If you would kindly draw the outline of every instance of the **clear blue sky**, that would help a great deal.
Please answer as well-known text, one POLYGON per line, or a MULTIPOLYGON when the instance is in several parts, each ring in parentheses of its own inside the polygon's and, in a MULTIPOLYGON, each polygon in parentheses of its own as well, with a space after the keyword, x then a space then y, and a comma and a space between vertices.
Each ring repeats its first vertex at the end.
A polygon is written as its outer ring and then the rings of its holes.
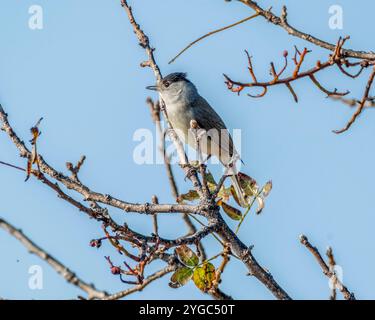
MULTIPOLYGON (((373 238, 375 190, 373 186, 375 152, 371 142, 375 132, 375 113, 370 110, 364 113, 348 133, 338 136, 330 130, 341 128, 351 116, 353 110, 329 100, 305 79, 294 86, 300 97, 300 104, 294 103, 285 87, 274 87, 265 98, 256 100, 230 93, 224 85, 222 73, 227 73, 239 79, 248 80, 244 48, 251 52, 259 79, 267 79, 270 60, 281 64, 283 50, 307 45, 313 52, 307 60, 309 64, 326 57, 327 52, 288 35, 260 18, 212 37, 189 51, 171 66, 166 62, 186 44, 206 32, 236 21, 251 14, 250 10, 235 1, 228 3, 221 0, 161 1, 139 0, 131 1, 136 16, 156 48, 156 56, 164 74, 176 71, 186 71, 208 101, 215 106, 230 128, 242 128, 242 157, 247 165, 242 169, 263 183, 272 178, 274 187, 261 216, 250 216, 239 235, 246 244, 254 244, 254 254, 293 298, 306 299, 325 299, 330 295, 327 280, 309 253, 300 244, 298 238, 302 232, 324 252, 328 245, 333 246, 338 264, 344 269, 344 282, 361 298, 375 298, 373 288, 375 263, 373 238)), ((153 129, 148 110, 144 102, 148 94, 144 87, 154 82, 151 71, 137 67, 144 58, 118 0, 15 1, 3 0, 0 5, 0 99, 18 133, 25 141, 29 139, 29 128, 43 115, 40 151, 51 165, 64 171, 66 161, 77 161, 83 153, 88 157, 81 174, 82 180, 93 189, 135 202, 149 201, 155 192, 163 202, 172 202, 163 165, 138 166, 133 162, 132 153, 137 143, 132 140, 134 131, 140 128, 153 129), (31 31, 28 27, 28 9, 35 3, 44 8, 44 30, 31 31)), ((22 229, 35 241, 75 271, 85 280, 94 282, 98 287, 114 293, 127 287, 111 275, 103 256, 110 253, 116 262, 122 262, 106 244, 100 251, 88 247, 89 240, 102 235, 99 225, 61 200, 51 191, 33 179, 24 184, 24 174, 5 167, 0 167, 0 215, 22 229)), ((374 50, 374 38, 365 36, 375 8, 375 3, 367 1, 309 1, 258 1, 265 7, 272 6, 277 13, 284 2, 289 8, 289 19, 292 24, 334 43, 340 35, 351 35, 349 46, 358 49, 374 50), (333 4, 343 5, 344 13, 344 30, 331 30, 328 26, 328 8, 333 4)), ((22 245, 0 230, 0 296, 7 298, 30 299, 71 299, 82 293, 68 284, 48 266, 35 257, 28 254, 22 245), (28 267, 38 263, 44 268, 44 289, 33 291, 28 288, 28 267)), ((232 260, 223 278, 222 289, 238 299, 273 299, 271 295, 255 278, 247 277, 244 266, 232 260)), ((165 278, 130 298, 137 299, 207 299, 191 284, 176 290, 169 288, 165 278)), ((347 80, 335 71, 327 71, 319 75, 319 79, 330 88, 351 88, 351 96, 360 97, 367 79, 347 80)), ((26 162, 19 158, 16 149, 5 135, 0 134, 0 160, 24 166, 26 162)), ((135 230, 151 232, 151 220, 114 211, 117 221, 127 221, 135 230)), ((166 237, 177 236, 176 230, 184 230, 179 217, 163 216, 161 220, 161 234, 166 237)), ((218 253, 215 241, 206 240, 211 254, 218 253)), ((179 172, 179 188, 185 192, 191 185, 184 183, 179 172)))

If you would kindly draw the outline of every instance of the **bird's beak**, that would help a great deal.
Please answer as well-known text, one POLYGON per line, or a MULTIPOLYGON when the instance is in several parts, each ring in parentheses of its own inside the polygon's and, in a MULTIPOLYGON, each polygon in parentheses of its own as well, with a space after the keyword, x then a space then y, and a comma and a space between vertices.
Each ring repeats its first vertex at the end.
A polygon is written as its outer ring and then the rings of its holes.
POLYGON ((156 91, 158 91, 158 87, 155 85, 151 85, 153 86, 147 86, 146 89, 156 91))

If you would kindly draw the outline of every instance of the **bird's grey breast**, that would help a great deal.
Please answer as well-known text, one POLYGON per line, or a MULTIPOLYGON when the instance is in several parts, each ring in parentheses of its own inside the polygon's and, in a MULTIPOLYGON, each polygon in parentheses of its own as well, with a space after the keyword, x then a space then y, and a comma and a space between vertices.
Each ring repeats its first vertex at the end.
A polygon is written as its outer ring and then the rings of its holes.
POLYGON ((193 110, 190 105, 187 101, 177 101, 174 103, 166 104, 166 108, 169 120, 170 120, 172 125, 174 129, 178 129, 184 131, 184 134, 190 127, 190 121, 194 118, 194 114, 193 110))

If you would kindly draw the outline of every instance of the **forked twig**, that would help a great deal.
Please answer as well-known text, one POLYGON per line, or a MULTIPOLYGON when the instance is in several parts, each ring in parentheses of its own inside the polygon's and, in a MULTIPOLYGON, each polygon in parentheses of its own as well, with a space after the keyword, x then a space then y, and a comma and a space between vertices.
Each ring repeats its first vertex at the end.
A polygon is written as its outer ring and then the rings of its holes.
POLYGON ((334 281, 331 281, 335 284, 335 288, 339 289, 342 294, 346 300, 355 300, 354 293, 350 292, 347 287, 343 285, 337 277, 332 267, 333 263, 335 266, 335 262, 333 258, 332 249, 327 251, 327 255, 329 259, 330 266, 328 266, 320 254, 318 249, 311 244, 308 239, 305 235, 300 235, 300 242, 307 248, 317 261, 322 269, 323 273, 330 279, 334 281))

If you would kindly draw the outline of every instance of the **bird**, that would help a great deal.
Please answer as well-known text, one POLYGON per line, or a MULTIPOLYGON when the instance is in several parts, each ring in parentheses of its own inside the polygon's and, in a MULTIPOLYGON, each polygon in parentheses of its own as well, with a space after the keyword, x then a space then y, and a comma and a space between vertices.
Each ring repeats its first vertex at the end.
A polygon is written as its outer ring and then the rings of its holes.
POLYGON ((241 206, 246 207, 246 202, 244 194, 240 184, 236 162, 240 157, 234 145, 233 140, 223 120, 210 104, 200 95, 196 86, 187 78, 187 74, 182 72, 176 72, 168 75, 161 79, 154 85, 146 87, 147 89, 157 91, 160 95, 165 105, 165 109, 170 123, 180 139, 196 150, 199 146, 199 151, 207 155, 207 159, 213 155, 219 160, 226 169, 226 173, 230 178, 239 200, 241 206), (192 127, 196 127, 195 134, 192 127))

